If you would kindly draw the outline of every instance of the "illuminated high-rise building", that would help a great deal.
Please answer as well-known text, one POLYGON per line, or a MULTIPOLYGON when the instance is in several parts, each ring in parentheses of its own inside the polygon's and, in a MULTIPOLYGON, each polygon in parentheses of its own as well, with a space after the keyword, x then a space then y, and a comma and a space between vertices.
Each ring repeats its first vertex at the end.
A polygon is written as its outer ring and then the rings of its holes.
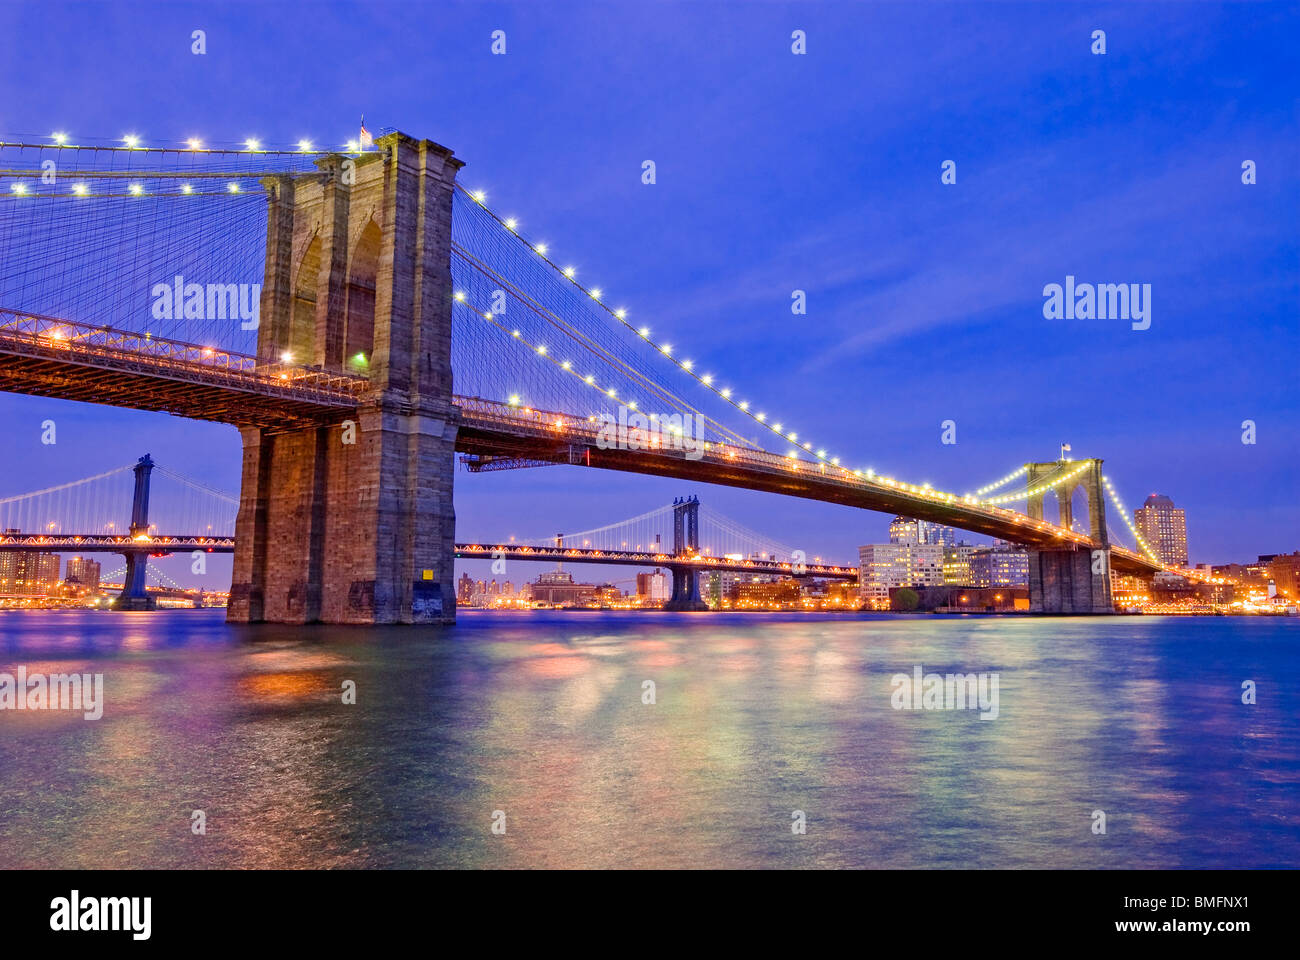
POLYGON ((72 557, 67 560, 65 582, 70 586, 89 594, 94 594, 98 592, 101 573, 101 564, 97 561, 88 558, 78 557, 72 557))
POLYGON ((952 527, 927 521, 898 516, 891 521, 889 529, 890 542, 896 544, 909 544, 940 545, 952 548, 956 543, 956 530, 952 527))
POLYGON ((1134 511, 1136 530, 1162 563, 1180 567, 1188 566, 1188 556, 1185 513, 1182 508, 1177 508, 1168 496, 1153 493, 1145 501, 1142 507, 1134 511))

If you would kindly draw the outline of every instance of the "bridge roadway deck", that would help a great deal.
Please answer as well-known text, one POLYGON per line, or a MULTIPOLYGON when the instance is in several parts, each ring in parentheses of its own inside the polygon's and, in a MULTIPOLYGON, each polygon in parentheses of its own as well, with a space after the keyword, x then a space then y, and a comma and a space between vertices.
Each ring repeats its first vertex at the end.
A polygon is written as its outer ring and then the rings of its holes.
MULTIPOLYGON (((1039 548, 1093 550, 1097 546, 1090 537, 1023 514, 888 478, 857 476, 852 470, 724 444, 708 443, 698 459, 691 459, 680 449, 601 449, 598 424, 559 413, 524 409, 477 398, 456 397, 462 416, 456 448, 466 453, 562 463, 665 476, 697 482, 734 486, 919 518, 1039 548)), ((1122 547, 1112 546, 1111 568, 1119 573, 1149 576, 1160 568, 1148 559, 1122 547)))
MULTIPOLYGON (((858 568, 813 562, 804 564, 798 571, 791 562, 735 559, 699 555, 684 557, 646 551, 622 551, 482 542, 455 544, 455 556, 462 559, 493 559, 497 557, 525 561, 614 564, 641 566, 688 566, 703 570, 720 570, 772 575, 803 576, 843 580, 857 580, 858 568)), ((213 553, 231 553, 234 549, 234 537, 153 536, 143 541, 128 536, 84 535, 0 534, 0 551, 67 553, 119 553, 144 550, 157 554, 186 553, 196 550, 213 553)))
MULTIPOLYGON (((164 412, 195 419, 285 429, 340 420, 356 407, 369 388, 364 378, 280 363, 203 346, 0 308, 0 390, 164 412)), ((589 466, 758 490, 928 520, 1038 548, 1091 550, 1097 546, 1089 537, 1013 511, 886 478, 858 476, 848 469, 730 445, 709 443, 697 460, 676 449, 601 449, 597 424, 569 414, 521 408, 490 400, 456 396, 462 417, 456 447, 459 452, 589 466)), ((1112 546, 1111 566, 1118 573, 1148 576, 1162 568, 1127 548, 1112 546)))

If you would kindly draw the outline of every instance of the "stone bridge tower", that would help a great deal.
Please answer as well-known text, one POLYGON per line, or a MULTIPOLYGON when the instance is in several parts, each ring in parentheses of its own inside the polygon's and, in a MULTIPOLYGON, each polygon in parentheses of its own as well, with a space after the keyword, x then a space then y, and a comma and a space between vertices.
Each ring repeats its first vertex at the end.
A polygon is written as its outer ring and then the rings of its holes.
POLYGON ((317 162, 317 174, 268 178, 268 235, 257 350, 259 357, 367 376, 371 386, 357 408, 331 423, 308 429, 242 429, 243 458, 232 588, 227 618, 233 622, 448 623, 455 617, 453 475, 458 412, 451 402, 451 215, 456 173, 462 165, 445 146, 395 133, 377 139, 377 151, 356 157, 330 155, 317 162))
MULTIPOLYGON (((1068 547, 1052 550, 1029 548, 1029 587, 1031 612, 1062 614, 1114 614, 1110 564, 1110 549, 1106 522, 1101 459, 1092 459, 1078 476, 1055 488, 1060 525, 1070 529, 1073 520, 1072 495, 1080 486, 1086 490, 1089 534, 1102 548, 1093 551, 1068 547)), ((1026 464, 1028 486, 1032 490, 1053 474, 1081 463, 1063 461, 1026 464)), ((1044 492, 1028 498, 1027 515, 1034 520, 1044 520, 1044 492)))

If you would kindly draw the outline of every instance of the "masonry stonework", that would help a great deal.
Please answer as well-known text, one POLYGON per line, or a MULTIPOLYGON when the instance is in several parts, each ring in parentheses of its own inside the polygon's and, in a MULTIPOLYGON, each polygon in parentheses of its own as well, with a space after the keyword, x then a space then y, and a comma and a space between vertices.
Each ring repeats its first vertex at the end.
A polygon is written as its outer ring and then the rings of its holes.
MULTIPOLYGON (((1087 461, 1062 461, 1027 464, 1027 482, 1031 491, 1050 483, 1052 475, 1086 464, 1081 474, 1055 487, 1061 526, 1070 528, 1073 520, 1072 499, 1075 490, 1082 487, 1087 495, 1089 534, 1095 542, 1102 544, 1101 555, 1095 558, 1092 551, 1068 547, 1054 550, 1028 549, 1030 612, 1060 614, 1114 614, 1108 533, 1106 522, 1101 459, 1087 461)), ((1040 492, 1028 498, 1027 513, 1032 520, 1044 520, 1043 500, 1046 493, 1040 492)))

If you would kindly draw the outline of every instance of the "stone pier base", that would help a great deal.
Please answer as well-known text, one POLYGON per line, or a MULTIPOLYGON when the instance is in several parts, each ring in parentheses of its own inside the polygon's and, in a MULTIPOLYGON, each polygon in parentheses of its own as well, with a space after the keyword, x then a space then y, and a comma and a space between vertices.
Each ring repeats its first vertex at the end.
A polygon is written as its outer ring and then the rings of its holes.
POLYGON ((352 445, 342 442, 347 433, 342 424, 271 436, 258 429, 244 429, 243 473, 233 579, 227 619, 234 622, 329 623, 450 623, 455 619, 453 477, 457 411, 449 405, 439 415, 404 415, 373 408, 360 410, 352 445))
POLYGON ((1085 550, 1031 550, 1029 554, 1029 591, 1031 612, 1050 614, 1111 614, 1115 613, 1112 595, 1108 551, 1096 551, 1102 555, 1094 560, 1093 552, 1085 550))

